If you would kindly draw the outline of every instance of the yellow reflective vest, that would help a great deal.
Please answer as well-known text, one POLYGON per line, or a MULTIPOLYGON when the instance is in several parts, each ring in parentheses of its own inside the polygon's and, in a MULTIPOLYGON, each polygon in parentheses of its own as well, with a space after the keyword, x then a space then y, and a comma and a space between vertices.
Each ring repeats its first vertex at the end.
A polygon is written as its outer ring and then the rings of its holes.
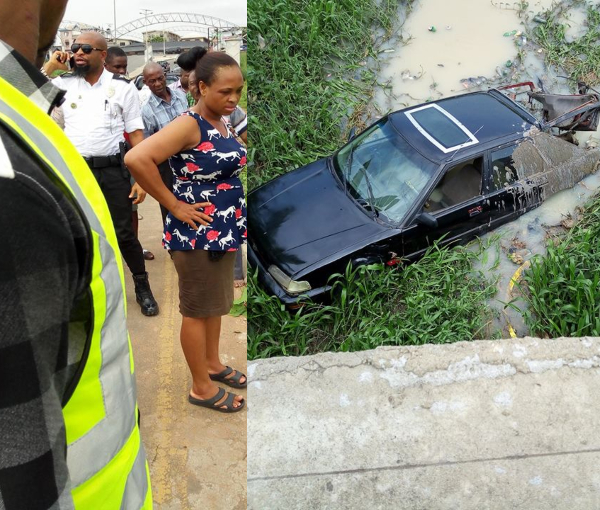
POLYGON ((109 211, 102 193, 87 165, 63 132, 50 117, 0 76, 0 121, 17 136, 46 169, 47 173, 56 176, 64 185, 65 193, 70 192, 89 226, 93 248, 93 261, 91 269, 90 288, 93 310, 91 333, 88 339, 88 353, 74 391, 63 409, 67 440, 67 460, 72 488, 71 492, 75 508, 79 510, 152 509, 152 501, 148 466, 137 422, 137 407, 133 359, 126 323, 125 290, 121 258, 109 211))

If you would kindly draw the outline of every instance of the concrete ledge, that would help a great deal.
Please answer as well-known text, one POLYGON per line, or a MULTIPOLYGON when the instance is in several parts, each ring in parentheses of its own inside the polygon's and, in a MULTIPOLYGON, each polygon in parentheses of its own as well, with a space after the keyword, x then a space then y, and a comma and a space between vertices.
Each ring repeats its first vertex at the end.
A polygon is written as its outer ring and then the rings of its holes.
POLYGON ((600 420, 600 338, 543 340, 526 338, 510 340, 465 342, 415 347, 389 347, 357 353, 323 354, 300 358, 278 358, 253 362, 249 366, 248 467, 248 504, 250 509, 357 508, 529 508, 600 508, 600 473, 595 467, 600 459, 600 439, 595 429, 600 420))

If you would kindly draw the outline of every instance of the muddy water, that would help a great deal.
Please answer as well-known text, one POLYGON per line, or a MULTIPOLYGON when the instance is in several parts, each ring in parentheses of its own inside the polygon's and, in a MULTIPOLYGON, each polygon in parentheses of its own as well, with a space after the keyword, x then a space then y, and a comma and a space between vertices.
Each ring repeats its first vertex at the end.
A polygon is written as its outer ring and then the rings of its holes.
MULTIPOLYGON (((543 54, 525 35, 535 24, 534 17, 552 6, 552 0, 532 0, 525 11, 518 11, 519 3, 476 0, 423 0, 414 4, 413 10, 405 19, 397 34, 382 53, 380 83, 385 84, 374 96, 380 111, 391 111, 430 100, 529 80, 553 93, 573 93, 567 81, 559 77, 556 70, 548 69, 543 62, 543 54), (523 57, 523 62, 518 57, 519 52, 523 57)), ((498 295, 490 304, 497 312, 497 319, 487 327, 487 337, 508 337, 511 331, 520 336, 528 333, 519 313, 502 305, 516 297, 516 290, 509 290, 509 282, 519 267, 534 255, 544 253, 548 237, 564 232, 585 202, 600 186, 600 175, 594 173, 569 189, 555 194, 538 208, 524 215, 517 220, 484 237, 484 242, 489 241, 491 236, 499 236, 486 255, 486 262, 482 269, 498 280, 498 295)), ((585 7, 569 8, 567 40, 577 37, 585 30, 585 7)), ((577 134, 581 147, 598 144, 600 132, 577 134)), ((519 306, 524 307, 522 302, 516 301, 519 306)))
MULTIPOLYGON (((523 37, 524 27, 516 9, 518 5, 504 2, 473 0, 429 0, 414 3, 414 8, 400 29, 399 38, 390 43, 390 47, 385 49, 386 62, 383 67, 382 81, 390 85, 392 89, 382 90, 376 97, 382 107, 392 109, 423 102, 429 99, 458 94, 467 90, 485 89, 519 70, 514 67, 507 67, 508 62, 513 63, 519 48, 529 43, 523 37)), ((533 0, 523 16, 532 17, 551 4, 551 0, 533 0)))
POLYGON ((497 317, 487 328, 487 336, 507 338, 511 334, 509 324, 515 333, 519 337, 529 334, 519 313, 511 308, 505 308, 504 304, 516 299, 514 304, 523 310, 526 304, 518 297, 518 288, 510 289, 510 281, 523 263, 529 261, 535 254, 545 254, 547 240, 556 235, 564 233, 572 224, 572 220, 578 217, 579 212, 586 202, 600 186, 600 172, 585 178, 572 188, 558 193, 547 200, 539 207, 525 214, 516 220, 483 237, 483 242, 488 242, 493 237, 499 237, 498 241, 492 244, 484 258, 486 262, 478 267, 492 278, 498 278, 498 294, 489 304, 497 313, 497 317))

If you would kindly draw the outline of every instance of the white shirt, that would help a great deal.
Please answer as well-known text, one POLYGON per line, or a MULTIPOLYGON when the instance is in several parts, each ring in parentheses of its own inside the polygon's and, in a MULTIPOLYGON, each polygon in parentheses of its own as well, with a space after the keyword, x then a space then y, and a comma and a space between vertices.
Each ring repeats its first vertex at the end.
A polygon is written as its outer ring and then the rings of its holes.
POLYGON ((104 69, 100 79, 92 86, 82 77, 60 76, 52 80, 54 84, 66 91, 65 100, 61 108, 64 119, 64 127, 65 133, 75 146, 83 157, 97 156, 107 156, 119 153, 119 142, 124 140, 123 131, 130 133, 144 128, 137 90, 133 84, 124 79, 114 78, 113 74, 104 69))
POLYGON ((138 92, 139 96, 140 106, 143 107, 147 102, 152 95, 152 93, 147 85, 144 85, 138 92))

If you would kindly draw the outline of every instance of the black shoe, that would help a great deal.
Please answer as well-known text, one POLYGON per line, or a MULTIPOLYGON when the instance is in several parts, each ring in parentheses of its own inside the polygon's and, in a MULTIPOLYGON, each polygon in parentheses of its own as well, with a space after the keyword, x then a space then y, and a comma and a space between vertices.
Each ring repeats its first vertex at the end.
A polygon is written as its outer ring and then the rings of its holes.
POLYGON ((148 273, 146 273, 139 275, 132 275, 135 286, 136 301, 140 305, 142 314, 146 316, 156 316, 159 312, 159 308, 158 304, 154 298, 149 284, 148 273))

